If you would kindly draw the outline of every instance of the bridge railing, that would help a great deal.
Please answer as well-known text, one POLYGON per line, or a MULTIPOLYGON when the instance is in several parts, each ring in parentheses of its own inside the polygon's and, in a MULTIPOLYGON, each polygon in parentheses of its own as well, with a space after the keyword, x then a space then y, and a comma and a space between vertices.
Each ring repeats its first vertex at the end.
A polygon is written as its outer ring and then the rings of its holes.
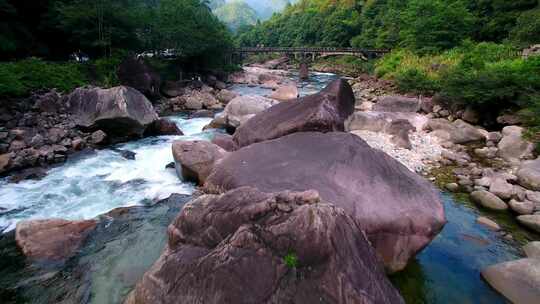
POLYGON ((391 50, 385 49, 376 49, 354 48, 348 48, 326 47, 241 47, 233 50, 233 52, 240 53, 269 53, 273 52, 278 53, 369 53, 384 54, 389 52, 391 50))

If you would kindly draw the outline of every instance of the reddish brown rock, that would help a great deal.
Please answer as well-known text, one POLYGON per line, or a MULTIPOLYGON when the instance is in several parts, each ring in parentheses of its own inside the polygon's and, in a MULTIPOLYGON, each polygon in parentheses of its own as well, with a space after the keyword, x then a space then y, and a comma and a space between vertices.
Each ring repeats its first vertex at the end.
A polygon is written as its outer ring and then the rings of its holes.
POLYGON ((183 179, 203 184, 217 162, 223 158, 228 153, 218 146, 206 141, 185 141, 179 140, 173 142, 172 149, 173 156, 176 164, 176 168, 181 168, 179 173, 183 179))
POLYGON ((24 254, 31 259, 40 260, 61 261, 74 255, 81 245, 88 233, 95 228, 96 224, 95 220, 75 221, 71 221, 59 219, 48 219, 44 220, 37 220, 23 221, 18 223, 16 229, 16 240, 17 244, 24 254))
POLYGON ((167 119, 161 118, 149 125, 145 131, 145 135, 150 136, 148 135, 153 135, 157 136, 162 135, 184 135, 182 131, 179 128, 174 122, 167 119))
POLYGON ((355 99, 350 85, 344 79, 338 79, 331 83, 319 93, 312 95, 300 98, 296 101, 280 103, 256 115, 240 126, 236 131, 234 135, 234 141, 240 147, 246 146, 254 143, 277 138, 296 132, 311 131, 325 132, 340 131, 344 131, 344 122, 354 111, 355 99))
POLYGON ((388 280, 374 252, 358 224, 340 208, 321 202, 315 190, 299 193, 287 192, 267 194, 252 188, 240 188, 219 196, 205 195, 187 204, 168 230, 169 242, 161 257, 146 274, 126 300, 127 304, 203 303, 207 304, 228 303, 242 304, 261 303, 344 303, 404 303, 402 298, 388 280))
POLYGON ((352 134, 344 133, 327 133, 308 132, 292 134, 275 140, 254 144, 231 153, 217 164, 205 184, 207 191, 219 192, 244 186, 253 186, 265 192, 317 190, 325 201, 343 208, 357 219, 375 248, 384 261, 388 271, 393 272, 403 269, 411 258, 428 244, 439 232, 446 222, 438 191, 427 181, 381 151, 372 148, 360 138, 352 134))
POLYGON ((236 150, 236 146, 231 135, 217 133, 213 138, 211 142, 216 145, 229 152, 236 150))

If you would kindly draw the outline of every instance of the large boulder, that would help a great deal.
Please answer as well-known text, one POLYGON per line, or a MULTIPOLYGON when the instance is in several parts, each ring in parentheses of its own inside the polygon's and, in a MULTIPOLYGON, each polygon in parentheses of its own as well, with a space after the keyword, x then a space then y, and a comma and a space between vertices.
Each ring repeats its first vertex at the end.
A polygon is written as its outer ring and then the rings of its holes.
POLYGON ((522 138, 523 132, 523 128, 515 126, 508 126, 503 129, 502 133, 503 137, 498 144, 498 156, 506 160, 507 161, 516 163, 523 159, 531 156, 534 149, 534 145, 530 142, 529 142, 522 138))
POLYGON ((217 162, 225 156, 227 152, 218 146, 207 141, 187 141, 179 140, 173 142, 172 151, 176 166, 181 177, 186 180, 203 184, 217 162))
POLYGON ((288 85, 283 85, 281 86, 269 96, 270 98, 281 101, 288 101, 293 100, 299 97, 299 93, 296 84, 286 84, 288 85))
POLYGON ((266 194, 252 188, 240 188, 221 195, 205 195, 187 204, 177 218, 168 228, 168 245, 159 259, 146 274, 126 300, 126 304, 205 303, 209 304, 226 303, 246 304, 257 303, 404 303, 402 298, 385 276, 383 270, 363 232, 354 220, 341 209, 322 202, 315 190, 300 193, 288 192, 266 194))
POLYGON ((214 144, 220 147, 226 151, 231 152, 235 150, 236 150, 236 146, 231 135, 219 133, 215 134, 211 141, 214 144))
POLYGON ((518 222, 523 225, 532 230, 538 233, 540 233, 540 214, 533 214, 531 215, 521 215, 517 217, 518 222))
POLYGON ((128 57, 119 65, 117 73, 120 84, 134 88, 145 95, 149 98, 154 99, 159 98, 160 95, 161 81, 160 75, 154 69, 144 62, 144 59, 128 57))
POLYGON ((77 126, 87 129, 93 130, 102 129, 113 140, 123 140, 129 138, 142 136, 146 128, 159 118, 149 100, 134 88, 120 86, 109 89, 91 88, 78 88, 67 97, 67 103, 68 109, 77 126))
POLYGON ((459 119, 452 122, 445 119, 431 119, 426 125, 426 129, 433 131, 432 134, 444 141, 448 141, 455 144, 464 144, 476 142, 481 142, 486 140, 486 136, 482 131, 467 123, 459 119))
POLYGON ((471 193, 471 199, 476 203, 488 209, 499 211, 508 210, 508 205, 502 200, 494 194, 490 192, 483 190, 478 190, 480 191, 475 191, 471 193))
POLYGON ((372 110, 382 112, 411 112, 415 113, 421 110, 421 104, 419 98, 412 98, 401 96, 383 96, 374 106, 372 110))
POLYGON ((526 304, 538 304, 540 297, 540 260, 529 258, 496 264, 488 267, 481 272, 484 279, 495 289, 502 294, 513 303, 526 304))
POLYGON ((519 184, 528 189, 536 191, 540 191, 540 157, 535 160, 527 161, 522 162, 516 174, 517 175, 519 184))
POLYGON ((229 90, 223 89, 216 94, 216 97, 221 103, 226 104, 228 103, 239 95, 235 92, 229 90))
POLYGON ((239 96, 230 101, 226 106, 223 112, 212 121, 209 126, 216 128, 237 128, 256 114, 262 112, 278 102, 275 100, 255 95, 242 95, 244 96, 239 96))
POLYGON ((339 79, 331 83, 319 93, 301 98, 293 102, 287 102, 278 104, 256 115, 237 129, 234 135, 234 140, 239 147, 247 146, 254 143, 277 138, 291 133, 307 131, 329 132, 336 131, 345 131, 344 122, 354 111, 355 99, 351 88, 347 81, 339 79))
POLYGON ((438 233, 446 222, 443 209, 438 191, 428 182, 383 152, 372 148, 358 136, 347 133, 330 133, 305 132, 293 134, 274 140, 254 144, 231 153, 217 164, 205 184, 205 189, 210 192, 218 192, 245 186, 253 186, 265 192, 272 192, 288 190, 294 191, 317 190, 325 201, 343 208, 357 219, 380 256, 389 272, 401 270, 413 256, 428 244, 438 233))
POLYGON ((96 225, 96 221, 92 220, 76 221, 71 221, 60 219, 49 219, 45 220, 32 220, 19 222, 16 227, 15 238, 18 246, 26 256, 34 260, 43 261, 61 261, 74 255, 79 248, 90 231, 94 229, 96 225))
POLYGON ((356 112, 348 118, 345 124, 346 131, 363 130, 377 132, 386 132, 391 126, 394 121, 403 120, 407 120, 411 125, 415 127, 416 131, 422 131, 429 120, 425 116, 415 113, 403 113, 381 112, 371 111, 369 112, 356 112))

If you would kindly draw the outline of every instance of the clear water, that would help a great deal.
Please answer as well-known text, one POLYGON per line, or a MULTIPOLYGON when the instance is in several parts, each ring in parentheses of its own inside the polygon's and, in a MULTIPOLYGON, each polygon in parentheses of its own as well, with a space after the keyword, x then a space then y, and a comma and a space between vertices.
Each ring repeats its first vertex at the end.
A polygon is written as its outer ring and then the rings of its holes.
POLYGON ((39 181, 27 180, 17 184, 9 183, 5 180, 0 181, 0 208, 5 209, 0 216, 0 232, 13 230, 18 221, 26 219, 54 218, 77 219, 88 219, 107 212, 115 207, 138 205, 166 198, 172 193, 192 194, 194 185, 180 181, 173 169, 165 169, 166 165, 173 161, 171 150, 171 142, 176 139, 209 139, 213 131, 202 132, 202 128, 210 122, 211 118, 197 118, 189 120, 182 116, 168 117, 177 123, 186 136, 169 136, 151 137, 119 145, 115 148, 136 152, 136 160, 124 159, 119 153, 109 149, 100 150, 77 159, 68 160, 66 164, 49 170, 48 175, 39 181))
MULTIPOLYGON (((310 79, 305 81, 299 80, 298 73, 296 72, 291 72, 288 77, 288 78, 296 83, 298 87, 300 96, 304 96, 314 94, 318 92, 327 85, 331 81, 338 78, 336 74, 314 72, 310 73, 310 79)), ((236 92, 242 95, 253 95, 270 96, 274 90, 267 88, 263 88, 258 86, 254 86, 243 84, 236 84, 231 87, 231 90, 236 92)))

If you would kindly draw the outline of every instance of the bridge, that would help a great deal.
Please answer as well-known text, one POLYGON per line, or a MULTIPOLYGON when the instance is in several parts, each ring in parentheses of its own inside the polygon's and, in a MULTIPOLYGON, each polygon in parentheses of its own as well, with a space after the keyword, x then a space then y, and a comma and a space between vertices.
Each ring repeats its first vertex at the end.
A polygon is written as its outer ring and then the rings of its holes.
POLYGON ((313 60, 317 57, 325 57, 341 55, 349 55, 359 57, 365 60, 377 58, 391 51, 387 49, 376 49, 354 48, 319 47, 241 47, 233 49, 232 54, 234 55, 238 55, 242 58, 247 55, 252 54, 258 54, 279 53, 288 56, 293 56, 304 59, 309 57, 313 60))

